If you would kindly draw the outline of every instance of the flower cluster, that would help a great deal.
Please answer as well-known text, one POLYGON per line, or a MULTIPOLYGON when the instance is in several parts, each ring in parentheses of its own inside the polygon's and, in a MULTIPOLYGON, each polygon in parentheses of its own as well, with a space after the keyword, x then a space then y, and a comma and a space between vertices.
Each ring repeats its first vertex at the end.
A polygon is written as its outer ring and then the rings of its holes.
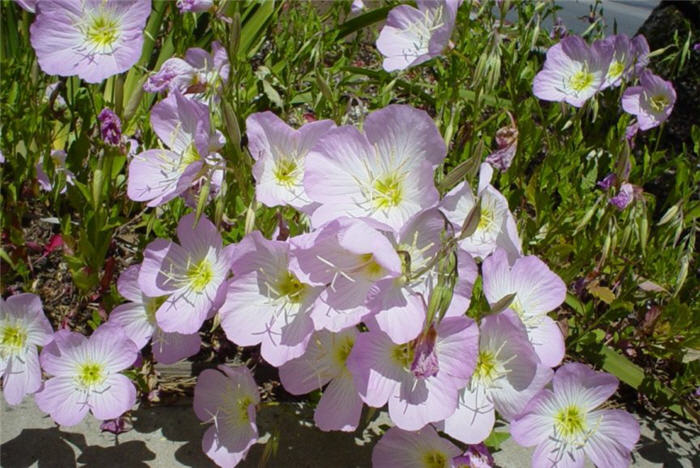
POLYGON ((622 97, 622 107, 624 111, 637 117, 639 130, 647 130, 657 126, 668 119, 676 99, 676 93, 671 83, 655 75, 646 67, 649 62, 649 46, 644 36, 638 35, 631 39, 623 33, 595 41, 590 47, 582 38, 575 36, 566 36, 548 50, 544 67, 536 76, 533 83, 533 93, 539 98, 547 101, 566 102, 576 107, 580 107, 595 94, 607 88, 618 87, 634 80, 639 80, 639 85, 627 88, 622 97))

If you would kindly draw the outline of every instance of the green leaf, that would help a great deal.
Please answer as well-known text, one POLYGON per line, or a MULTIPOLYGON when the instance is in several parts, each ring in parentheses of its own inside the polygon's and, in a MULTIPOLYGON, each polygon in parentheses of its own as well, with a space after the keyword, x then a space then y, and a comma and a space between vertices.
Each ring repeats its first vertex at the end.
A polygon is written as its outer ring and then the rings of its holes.
POLYGON ((365 27, 383 20, 386 18, 390 10, 394 8, 393 4, 388 6, 381 7, 356 17, 342 24, 334 31, 336 34, 336 39, 340 39, 365 27))

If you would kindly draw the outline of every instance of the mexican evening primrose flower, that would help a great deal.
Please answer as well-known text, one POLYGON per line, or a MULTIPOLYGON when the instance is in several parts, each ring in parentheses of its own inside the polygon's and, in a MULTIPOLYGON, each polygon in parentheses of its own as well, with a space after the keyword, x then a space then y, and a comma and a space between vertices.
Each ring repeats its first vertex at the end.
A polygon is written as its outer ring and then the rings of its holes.
POLYGON ((67 426, 77 425, 89 411, 99 420, 114 419, 130 409, 136 403, 136 390, 134 384, 120 372, 133 364, 138 354, 136 346, 126 335, 122 328, 114 324, 103 324, 88 338, 79 333, 61 330, 55 333, 53 341, 43 349, 40 357, 42 368, 53 377, 46 381, 42 390, 35 395, 36 403, 41 410, 50 414, 56 423, 67 426))
POLYGON ((508 296, 515 294, 508 308, 516 313, 526 328, 529 339, 542 363, 550 367, 558 366, 564 355, 564 339, 557 323, 545 314, 562 305, 566 295, 566 286, 559 276, 554 273, 538 257, 532 256, 521 257, 510 264, 505 251, 497 249, 492 255, 485 259, 482 266, 483 278, 483 291, 491 307, 508 296))
POLYGON ((125 0, 119 1, 87 0, 39 0, 36 5, 37 15, 30 29, 30 39, 37 56, 38 63, 44 72, 51 75, 70 76, 77 75, 89 83, 98 83, 110 76, 127 71, 137 62, 141 55, 144 38, 143 30, 151 10, 151 0, 125 0))
POLYGON ((598 409, 615 391, 619 381, 610 374, 595 371, 584 365, 576 363, 568 363, 559 368, 553 378, 553 390, 544 389, 531 400, 521 414, 511 424, 511 434, 516 442, 526 447, 537 446, 533 455, 533 466, 538 468, 561 467, 582 467, 586 455, 598 468, 623 468, 631 465, 630 453, 640 436, 639 424, 630 414, 622 410, 598 409))
POLYGON ((182 218, 178 224, 177 233, 181 245, 160 238, 150 243, 144 251, 144 260, 139 273, 138 282, 139 287, 144 294, 150 297, 168 296, 155 313, 156 323, 163 331, 190 334, 196 333, 222 298, 225 291, 224 285, 233 259, 234 244, 223 248, 221 237, 215 225, 202 216, 197 223, 193 212, 182 218))
POLYGON ((576 107, 580 107, 601 88, 606 79, 612 54, 612 50, 607 44, 597 43, 590 47, 582 38, 575 36, 567 36, 547 51, 547 57, 543 68, 535 77, 533 83, 533 93, 542 100, 559 102, 564 101, 576 107))
POLYGON ((629 79, 634 75, 639 73, 645 68, 648 63, 649 45, 643 35, 638 35, 630 40, 628 36, 624 34, 617 34, 619 35, 610 36, 602 40, 603 44, 612 49, 612 56, 605 80, 600 89, 620 86, 623 80, 629 79))
POLYGON ((336 125, 331 120, 325 120, 308 123, 296 130, 292 128, 274 114, 269 111, 250 115, 246 121, 247 134, 250 153, 255 162, 252 173, 256 180, 256 199, 267 206, 287 205, 306 212, 311 213, 313 205, 304 191, 303 180, 306 156, 318 139, 336 125))
POLYGON ((25 395, 33 393, 40 389, 42 381, 37 346, 44 346, 51 341, 53 333, 50 323, 44 314, 40 298, 33 294, 26 293, 11 296, 4 300, 0 297, 0 374, 2 378, 4 397, 8 404, 13 405, 19 404, 25 395))
POLYGON ((398 231, 412 215, 437 203, 439 196, 434 184, 433 171, 445 158, 446 146, 434 122, 426 112, 406 105, 391 105, 367 115, 362 133, 350 126, 344 126, 333 129, 322 137, 307 156, 304 186, 310 199, 321 204, 311 215, 312 227, 318 227, 341 216, 360 217, 369 217, 398 231))
POLYGON ((258 433, 255 417, 257 404, 260 400, 258 389, 249 369, 245 367, 231 367, 220 365, 217 369, 205 369, 198 377, 194 392, 194 400, 193 405, 195 413, 202 422, 214 422, 203 435, 202 448, 206 455, 221 467, 233 467, 245 458, 249 449, 257 441, 258 433))
POLYGON ((130 302, 115 307, 109 316, 109 322, 116 322, 122 327, 129 338, 141 349, 150 341, 152 341, 152 352, 156 361, 166 364, 171 364, 197 353, 200 349, 201 339, 197 333, 187 335, 165 332, 156 324, 155 317, 156 312, 167 296, 155 298, 149 297, 143 294, 138 285, 138 277, 141 265, 135 265, 130 267, 121 274, 117 283, 117 288, 120 294, 130 302))
POLYGON ((418 9, 407 5, 400 5, 392 9, 387 16, 386 23, 377 40, 377 48, 384 57, 383 68, 388 72, 405 69, 417 65, 441 54, 449 42, 455 23, 457 10, 462 0, 417 0, 418 9))
POLYGON ((169 149, 150 149, 136 155, 130 163, 127 190, 128 197, 135 201, 148 201, 147 205, 153 207, 167 202, 181 194, 194 185, 203 177, 220 178, 222 170, 217 166, 221 159, 215 151, 222 147, 221 134, 210 129, 209 109, 205 104, 183 97, 178 90, 154 106, 151 112, 151 125, 158 137, 169 149))
POLYGON ((261 343, 261 356, 275 367, 303 354, 314 328, 310 313, 315 300, 323 288, 302 283, 289 268, 289 243, 265 239, 258 230, 247 236, 238 244, 236 258, 231 268, 235 277, 229 281, 225 300, 219 311, 222 325, 228 339, 241 346, 253 346, 261 343))
POLYGON ((352 377, 346 366, 346 360, 352 349, 358 332, 355 328, 350 328, 337 333, 321 330, 313 335, 304 355, 288 362, 279 368, 280 381, 288 392, 297 395, 305 394, 327 385, 314 413, 314 421, 319 428, 324 431, 338 430, 343 431, 354 431, 359 424, 363 403, 359 396, 352 377))
POLYGON ((441 438, 433 427, 429 425, 420 430, 413 432, 403 430, 397 427, 390 428, 375 445, 372 454, 372 467, 377 468, 451 468, 455 466, 454 462, 459 460, 461 453, 460 449, 446 439, 441 438))
POLYGON ((650 71, 645 69, 640 78, 640 86, 628 87, 622 97, 622 106, 625 112, 637 116, 640 130, 644 131, 655 127, 667 120, 671 113, 676 100, 676 92, 671 82, 664 80, 650 71))

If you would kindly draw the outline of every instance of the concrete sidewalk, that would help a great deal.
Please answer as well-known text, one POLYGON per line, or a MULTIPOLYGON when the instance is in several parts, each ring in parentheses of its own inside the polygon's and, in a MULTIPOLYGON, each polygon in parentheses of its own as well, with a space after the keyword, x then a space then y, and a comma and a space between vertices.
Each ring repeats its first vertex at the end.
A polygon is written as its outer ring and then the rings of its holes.
MULTIPOLYGON (((31 398, 26 398, 18 407, 8 407, 3 400, 0 421, 0 466, 7 468, 67 468, 77 466, 107 468, 156 467, 160 468, 181 466, 198 467, 215 466, 201 451, 201 437, 207 426, 200 424, 187 400, 180 406, 141 408, 133 412, 133 430, 118 436, 100 432, 99 422, 89 415, 78 426, 60 429, 38 409, 31 398)), ((279 433, 278 453, 265 466, 272 468, 370 468, 371 451, 382 430, 387 428, 388 416, 384 413, 377 413, 367 428, 353 433, 324 433, 313 427, 312 410, 299 404, 288 403, 264 408, 257 416, 262 442, 269 440, 271 432, 279 433)), ((656 417, 652 419, 641 417, 642 437, 633 457, 635 468, 687 468, 700 467, 700 431, 690 423, 669 417, 656 417)), ((508 440, 494 456, 499 467, 506 468, 529 467, 532 449, 525 449, 508 440)), ((261 442, 254 447, 241 467, 249 468, 258 467, 265 445, 261 442)))

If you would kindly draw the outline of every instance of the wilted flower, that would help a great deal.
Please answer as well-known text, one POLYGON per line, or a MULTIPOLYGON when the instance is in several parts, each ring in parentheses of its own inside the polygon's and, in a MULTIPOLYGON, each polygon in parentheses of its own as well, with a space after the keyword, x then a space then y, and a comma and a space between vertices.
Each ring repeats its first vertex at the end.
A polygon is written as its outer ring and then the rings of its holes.
POLYGON ((177 6, 181 13, 194 12, 201 12, 208 11, 213 5, 213 0, 177 0, 177 6))
POLYGON ((507 170, 510 166, 517 150, 518 136, 518 130, 512 114, 508 113, 511 123, 509 126, 503 127, 498 130, 495 137, 497 147, 496 151, 487 156, 485 162, 502 171, 507 170))
POLYGON ((567 36, 547 51, 547 58, 542 70, 535 76, 533 84, 533 92, 538 98, 548 101, 564 101, 576 107, 581 107, 585 101, 594 95, 601 87, 605 80, 611 58, 612 49, 605 44, 597 43, 590 47, 584 40, 577 36, 567 36))
POLYGON ((362 133, 352 127, 344 126, 333 129, 322 137, 307 156, 304 186, 310 199, 321 204, 311 216, 313 226, 318 227, 340 216, 361 217, 370 217, 398 231, 410 217, 423 209, 434 206, 438 200, 438 193, 434 185, 433 172, 446 156, 445 144, 434 122, 426 112, 406 105, 391 105, 371 113, 365 120, 362 133))
POLYGON ((617 194, 613 197, 609 199, 609 203, 613 205, 621 211, 625 209, 633 200, 635 191, 633 185, 628 183, 623 183, 620 188, 617 194))
POLYGON ((249 151, 254 160, 253 175, 256 180, 256 199, 268 206, 288 205, 303 211, 313 212, 313 205, 306 194, 303 183, 306 156, 318 139, 336 125, 330 120, 317 121, 305 124, 296 131, 270 111, 250 115, 246 121, 249 151))
POLYGON ((158 298, 149 297, 143 294, 138 285, 138 277, 141 265, 134 265, 123 272, 120 276, 117 283, 117 289, 122 296, 130 301, 114 308, 109 316, 109 321, 117 322, 124 330, 127 336, 141 349, 152 339, 152 351, 155 360, 165 364, 170 364, 195 354, 200 350, 201 340, 197 333, 186 335, 178 333, 168 333, 159 328, 155 319, 156 311, 165 300, 165 296, 158 298))
POLYGON ((377 468, 453 468, 452 460, 461 454, 460 449, 446 439, 441 438, 432 426, 429 425, 417 431, 411 432, 395 427, 390 428, 375 445, 372 454, 372 467, 377 468))
MULTIPOLYGON (((51 150, 50 155, 55 175, 63 174, 65 178, 66 184, 74 185, 75 181, 75 175, 71 171, 67 169, 66 164, 67 153, 62 150, 51 150)), ((49 191, 53 190, 53 183, 43 168, 44 163, 43 154, 37 163, 35 167, 37 174, 37 179, 42 190, 49 191)), ((66 193, 66 186, 64 186, 60 193, 66 193)))
POLYGON ((639 129, 644 131, 655 127, 667 120, 671 113, 676 100, 676 92, 671 82, 664 80, 650 71, 645 69, 640 78, 640 86, 628 87, 622 97, 622 106, 625 112, 636 115, 639 125, 639 129))
POLYGON ((525 329, 512 311, 507 311, 494 315, 488 315, 482 319, 479 332, 479 352, 475 370, 467 386, 460 391, 458 409, 444 421, 444 432, 449 435, 465 443, 476 444, 486 439, 493 429, 496 411, 507 420, 511 420, 523 409, 530 399, 546 385, 551 378, 552 372, 549 368, 540 364, 539 359, 529 341, 525 329))
POLYGON ((443 50, 447 45, 454 27, 457 9, 461 1, 455 0, 417 0, 417 8, 406 5, 400 5, 392 9, 389 13, 384 27, 377 40, 377 47, 384 57, 383 68, 388 71, 402 70, 412 66, 417 65, 441 54, 443 50))
POLYGON ((63 329, 54 334, 54 340, 43 349, 40 357, 42 368, 53 377, 46 381, 42 390, 35 395, 36 405, 43 411, 49 413, 58 424, 69 426, 78 424, 90 410, 97 419, 105 420, 117 418, 132 407, 136 401, 136 390, 134 384, 120 372, 133 364, 138 354, 136 346, 126 335, 120 326, 113 324, 102 324, 88 339, 81 334, 63 329))
POLYGON ((453 468, 494 468, 494 459, 487 447, 482 443, 474 445, 469 445, 464 453, 452 459, 453 468))
POLYGON ((510 295, 514 295, 508 307, 516 313, 526 328, 529 339, 542 363, 547 366, 553 367, 559 364, 563 358, 565 349, 563 336, 556 322, 545 314, 562 305, 566 295, 566 286, 559 276, 550 270, 545 263, 535 256, 518 257, 511 265, 508 260, 506 252, 498 248, 492 255, 485 259, 482 265, 484 294, 491 307, 510 295))
POLYGON ((230 245, 223 249, 221 237, 216 226, 203 216, 196 222, 194 212, 182 217, 178 224, 177 233, 181 245, 162 239, 158 239, 148 244, 144 252, 144 260, 138 276, 138 285, 145 295, 152 297, 167 296, 155 313, 156 322, 165 332, 177 332, 186 335, 196 333, 212 311, 215 304, 219 304, 225 292, 225 283, 233 257, 235 245, 230 245))
POLYGON ((231 267, 235 277, 228 283, 225 300, 219 311, 222 326, 228 339, 241 346, 253 346, 261 343, 261 356, 272 365, 278 366, 303 354, 315 326, 310 316, 313 305, 323 287, 315 287, 300 281, 290 269, 289 243, 264 239, 259 231, 253 231, 237 245, 236 258, 231 267))
POLYGON ((98 116, 100 123, 101 136, 106 143, 113 146, 119 146, 121 139, 121 121, 117 115, 109 108, 104 108, 98 116))
POLYGON ((315 409, 314 420, 317 426, 324 431, 338 430, 343 431, 352 431, 356 429, 360 419, 363 403, 359 396, 352 377, 346 366, 346 360, 352 349, 358 332, 355 328, 350 328, 337 333, 322 330, 314 334, 304 355, 288 362, 279 368, 280 381, 288 392, 297 395, 305 394, 327 385, 315 409))
POLYGON ((217 369, 206 369, 199 374, 194 391, 194 400, 193 405, 195 413, 202 422, 214 422, 205 433, 202 442, 202 447, 207 456, 221 467, 233 467, 245 458, 250 447, 256 442, 258 435, 256 420, 256 406, 260 400, 258 389, 250 371, 247 367, 229 367, 221 364, 217 369))
POLYGON ((130 163, 127 190, 128 198, 137 201, 148 201, 147 206, 157 206, 171 200, 184 192, 204 178, 209 177, 212 183, 221 179, 223 171, 220 167, 221 157, 215 152, 223 146, 222 135, 217 131, 213 131, 210 126, 209 109, 205 104, 183 97, 178 90, 154 106, 151 112, 151 126, 160 139, 169 149, 153 149, 142 152, 135 156, 130 163))
POLYGON ((148 92, 160 92, 166 88, 171 92, 177 89, 183 94, 198 100, 217 99, 222 87, 228 80, 230 67, 226 50, 218 41, 213 41, 211 54, 200 48, 191 48, 186 51, 185 59, 174 57, 165 61, 158 72, 150 76, 144 85, 144 89, 148 92))
POLYGON ((597 186, 601 189, 605 191, 610 190, 611 186, 615 184, 617 179, 616 175, 613 173, 607 174, 604 178, 597 182, 597 186))
POLYGON ((355 345, 347 361, 347 366, 352 374, 361 398, 368 406, 381 407, 388 403, 389 416, 398 427, 407 430, 419 430, 429 423, 442 420, 450 416, 457 408, 458 390, 466 385, 476 365, 479 333, 475 322, 464 316, 444 318, 435 328, 431 352, 435 354, 431 371, 427 372, 415 365, 416 348, 418 341, 397 345, 384 333, 369 324, 370 332, 358 334, 355 345))
POLYGON ((0 373, 2 377, 4 397, 8 404, 13 405, 19 404, 25 395, 33 393, 41 388, 42 378, 38 355, 37 346, 44 346, 51 341, 53 333, 52 327, 44 314, 40 298, 33 294, 26 293, 11 296, 4 300, 0 297, 0 373))
POLYGON ((568 363, 558 369, 553 378, 553 390, 544 389, 533 398, 518 418, 511 423, 511 434, 516 442, 526 447, 537 446, 533 455, 533 466, 545 468, 564 466, 583 466, 586 454, 597 467, 623 468, 631 465, 630 453, 640 436, 639 424, 630 414, 622 410, 598 409, 615 391, 619 381, 610 374, 595 371, 582 364, 568 363))
POLYGON ((36 53, 40 68, 49 75, 71 76, 76 75, 88 82, 97 83, 110 76, 126 71, 134 65, 140 57, 144 40, 143 30, 151 10, 151 0, 125 0, 117 2, 108 2, 100 0, 90 0, 79 2, 71 0, 38 0, 36 18, 30 29, 31 35, 31 43, 36 53))

